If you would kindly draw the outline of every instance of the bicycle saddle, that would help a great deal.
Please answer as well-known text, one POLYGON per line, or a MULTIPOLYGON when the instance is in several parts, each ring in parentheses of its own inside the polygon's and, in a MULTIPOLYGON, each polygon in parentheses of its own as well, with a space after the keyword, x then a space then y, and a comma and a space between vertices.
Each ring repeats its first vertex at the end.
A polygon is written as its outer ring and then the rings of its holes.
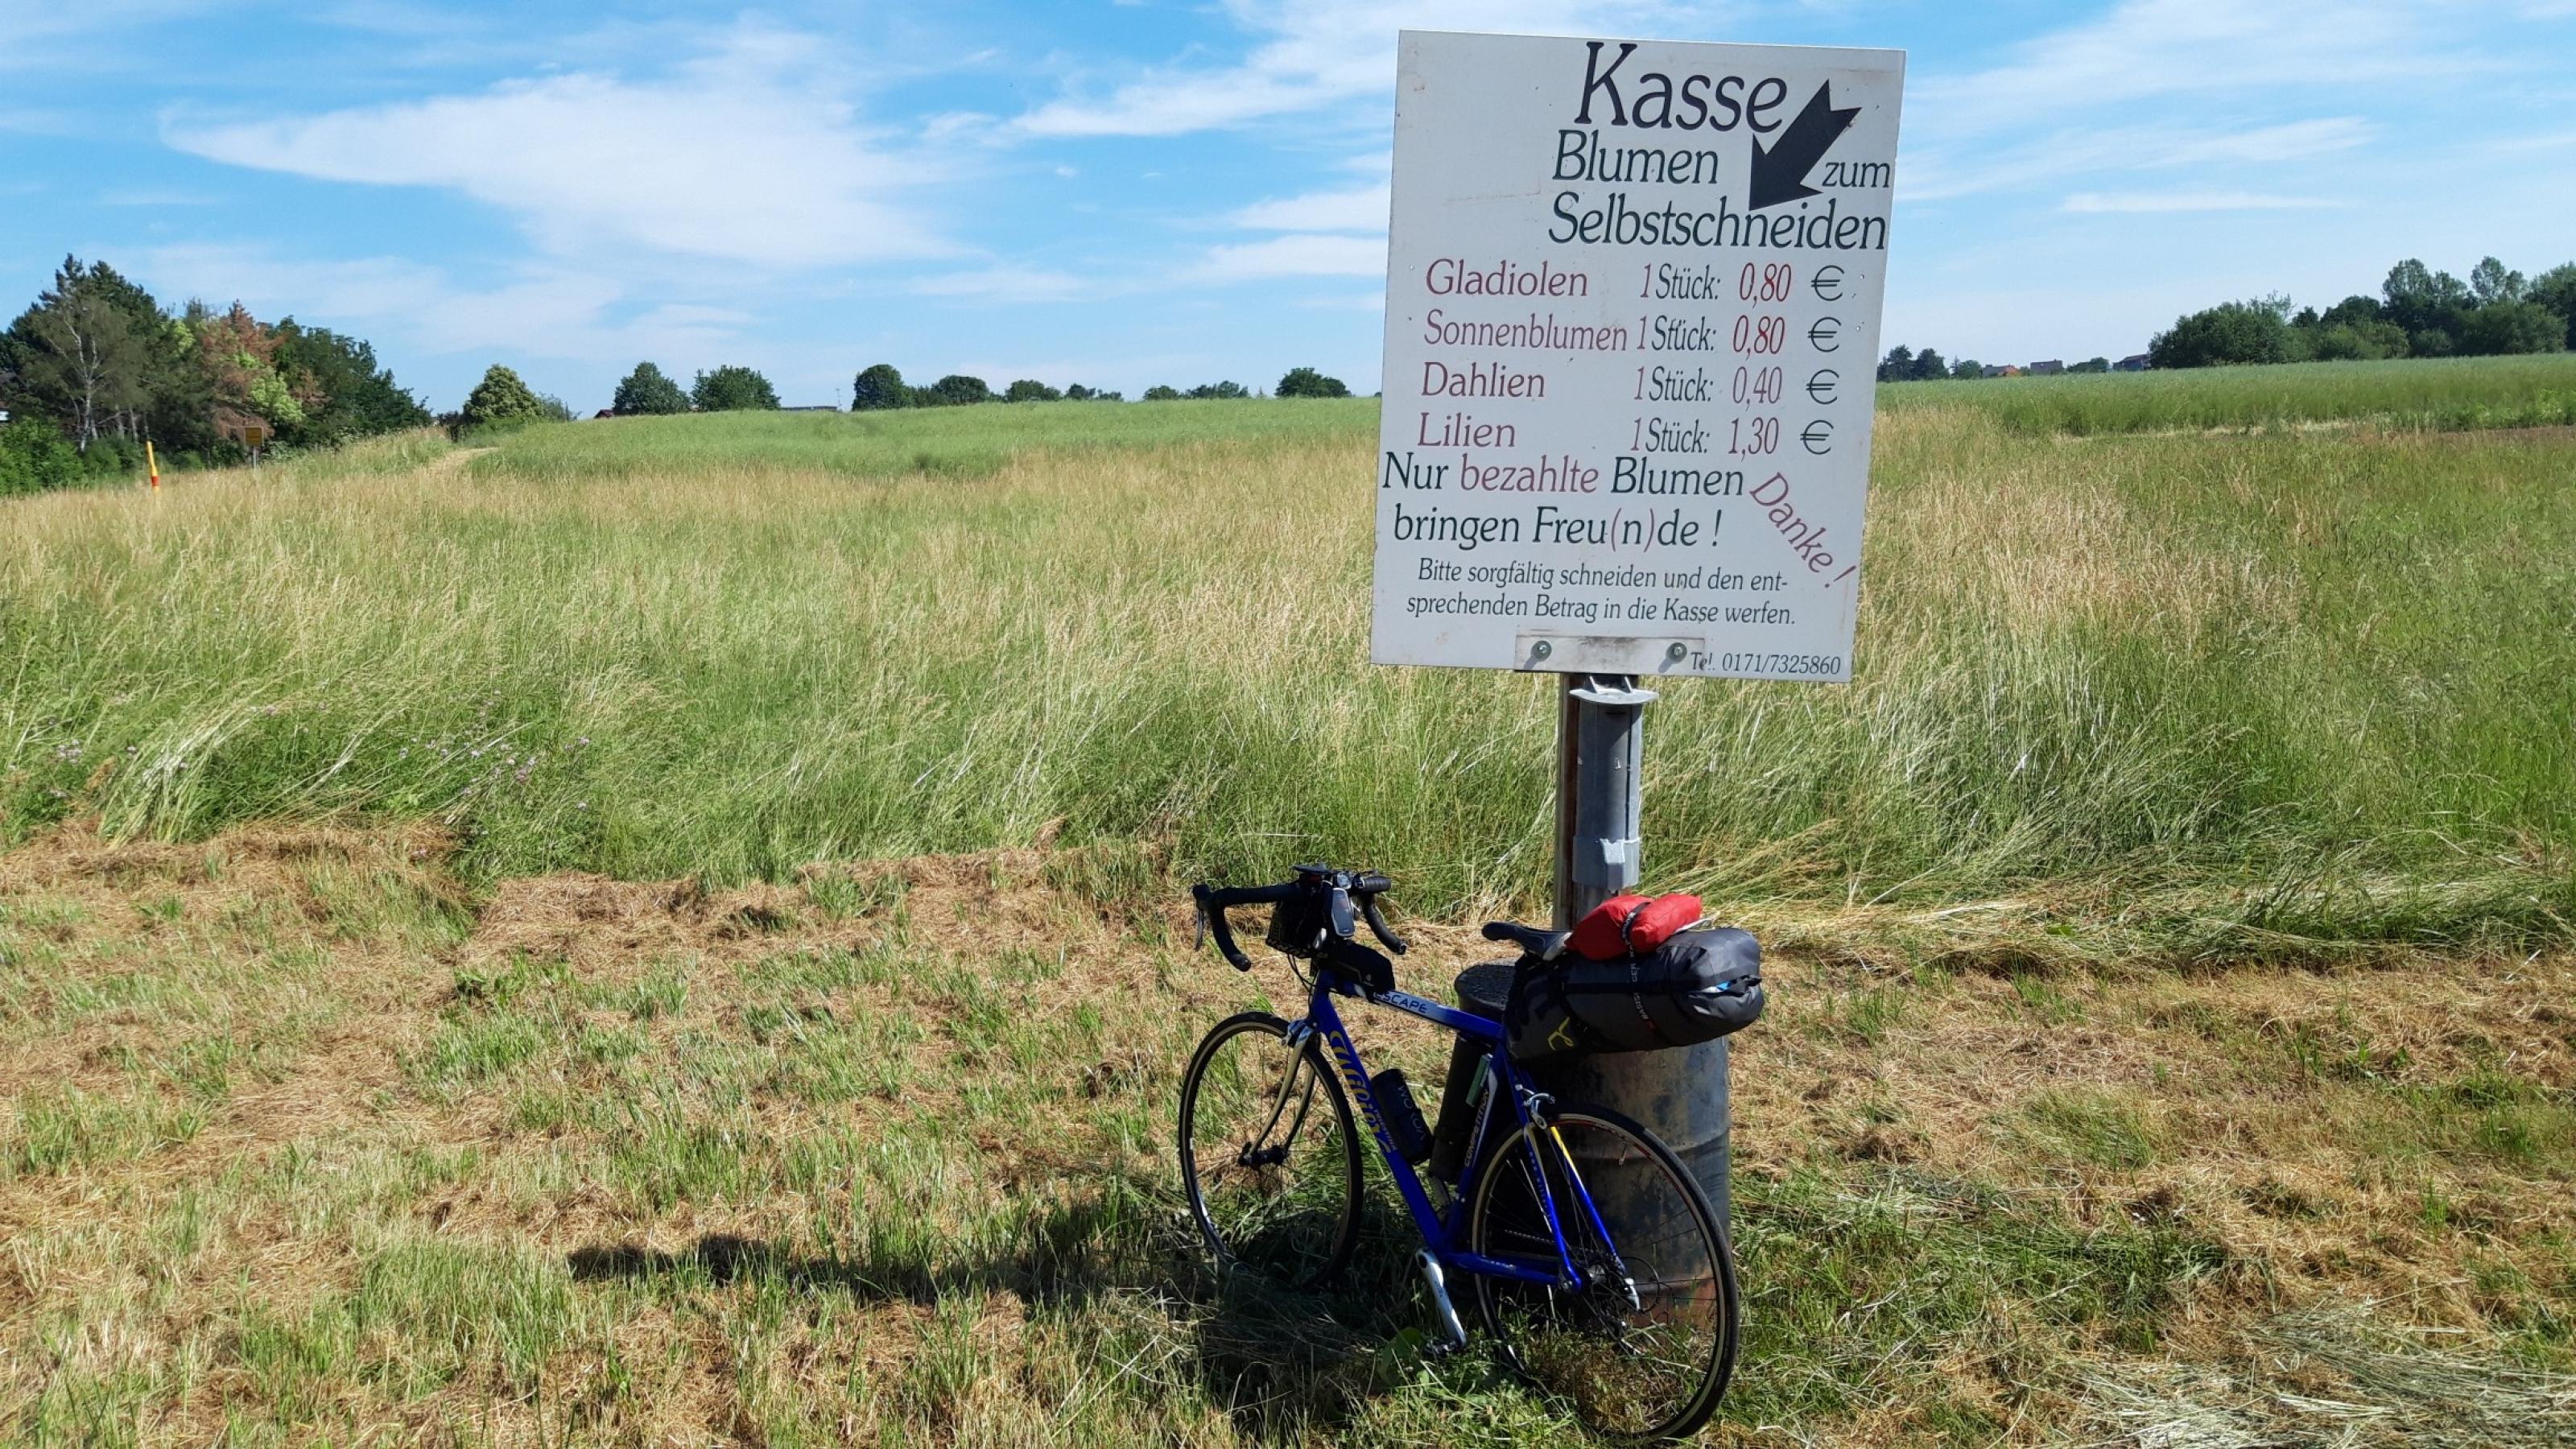
POLYGON ((1553 961, 1562 953, 1572 933, 1568 931, 1549 930, 1511 922, 1493 921, 1483 925, 1482 934, 1488 940, 1516 944, 1527 956, 1540 961, 1553 961))

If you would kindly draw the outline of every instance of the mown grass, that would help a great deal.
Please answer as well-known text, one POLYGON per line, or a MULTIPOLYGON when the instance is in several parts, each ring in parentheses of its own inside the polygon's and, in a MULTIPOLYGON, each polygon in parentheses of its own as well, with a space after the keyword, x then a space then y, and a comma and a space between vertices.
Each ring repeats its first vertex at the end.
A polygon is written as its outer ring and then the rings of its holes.
MULTIPOLYGON (((1081 855, 916 862, 847 876, 864 905, 818 881, 724 893, 573 878, 509 882, 460 926, 433 860, 352 837, 211 873, 195 848, 93 853, 47 840, 0 859, 0 956, 13 963, 0 1032, 0 1441, 38 1444, 375 1442, 1406 1445, 1580 1442, 1482 1350, 1438 1361, 1388 1185, 1376 1182, 1368 1247, 1339 1290, 1300 1296, 1210 1274, 1172 1180, 1172 1100, 1190 1042, 1214 1019, 1293 989, 1282 970, 1242 977, 1183 947, 1170 913, 1128 919, 1080 888, 1081 855), (181 944, 141 905, 175 897, 195 934, 181 944), (134 979, 106 1009, 79 992, 107 969, 134 979)), ((2245 1442, 2546 1446, 2576 1426, 2576 1037, 2567 1033, 2571 964, 2417 961, 2410 969, 2061 975, 2038 1000, 2027 981, 1788 960, 1773 963, 1774 1015, 1736 1041, 1735 1226, 1748 1312, 1744 1360, 1712 1442, 1817 1445, 2178 1442, 2172 1426, 2222 1419, 2245 1442)), ((1437 1081, 1438 1041, 1377 1013, 1358 1028, 1371 1059, 1437 1081)), ((1433 990, 1476 943, 1435 930, 1403 967, 1409 984, 1433 990)))
POLYGON ((2576 353, 2506 357, 2314 363, 2123 374, 2070 375, 1895 385, 1879 389, 1879 406, 1886 411, 1972 407, 2025 435, 2090 435, 2201 429, 2295 428, 2323 424, 2365 424, 2404 430, 2447 431, 2576 425, 2576 353))
MULTIPOLYGON (((1485 672, 1375 669, 1364 663, 1371 406, 1297 403, 991 408, 894 415, 646 419, 532 429, 440 471, 331 474, 315 463, 165 491, 13 501, 0 547, 0 836, 97 809, 113 833, 186 838, 249 819, 434 817, 464 834, 466 870, 483 880, 576 866, 619 875, 786 879, 801 863, 1056 840, 1146 840, 1171 871, 1251 874, 1315 855, 1387 867, 1426 913, 1532 897, 1544 884, 1553 683, 1485 672)), ((2067 959, 2345 952, 2388 942, 2526 945, 2565 939, 2576 914, 2576 630, 2576 450, 2553 438, 2377 434, 2028 439, 1966 405, 1896 408, 1882 422, 1855 686, 1674 682, 1649 723, 1649 862, 1653 875, 1785 923, 1828 913, 1890 949, 2067 959)))

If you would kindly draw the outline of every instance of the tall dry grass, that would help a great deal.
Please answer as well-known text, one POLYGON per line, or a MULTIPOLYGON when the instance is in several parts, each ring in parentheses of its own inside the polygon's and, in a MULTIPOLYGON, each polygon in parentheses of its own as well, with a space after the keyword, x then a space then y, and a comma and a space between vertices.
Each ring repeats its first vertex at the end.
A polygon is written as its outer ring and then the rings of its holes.
MULTIPOLYGON (((99 493, 10 503, 0 547, 0 775, 12 835, 94 808, 113 832, 194 836, 246 818, 436 817, 468 835, 470 867, 488 877, 575 866, 634 876, 782 877, 804 861, 1107 838, 1152 841, 1181 869, 1249 873, 1318 855, 1387 867, 1427 911, 1528 899, 1544 882, 1553 682, 1486 672, 1376 669, 1365 663, 1370 407, 1260 403, 1004 410, 915 418, 708 418, 537 429, 443 470, 303 468, 190 480, 159 498, 99 493), (1039 449, 1049 415, 1066 418, 1076 446, 1039 449)), ((1901 409, 1882 419, 1854 686, 1674 681, 1649 723, 1649 874, 1705 889, 1739 911, 1860 912, 1871 932, 2051 952, 2271 953, 2564 938, 2576 910, 2567 846, 2576 833, 2575 451, 2545 438, 2206 436, 2032 440, 1968 408, 1901 409)))

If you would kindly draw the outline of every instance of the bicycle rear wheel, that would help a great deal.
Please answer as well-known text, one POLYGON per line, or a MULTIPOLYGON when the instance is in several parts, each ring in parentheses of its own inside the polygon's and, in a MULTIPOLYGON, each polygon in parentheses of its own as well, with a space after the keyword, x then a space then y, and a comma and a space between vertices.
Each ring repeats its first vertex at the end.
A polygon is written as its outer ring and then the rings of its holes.
POLYGON ((1738 1333, 1737 1288, 1726 1238, 1696 1183, 1669 1149, 1635 1121, 1605 1108, 1566 1105, 1519 1129, 1500 1144, 1476 1184, 1470 1243, 1482 1255, 1554 1270, 1561 1258, 1548 1224, 1550 1205, 1569 1256, 1588 1280, 1580 1291, 1478 1275, 1482 1317, 1513 1368, 1599 1433, 1634 1439, 1675 1438, 1693 1433, 1711 1416, 1732 1372, 1738 1333))
POLYGON ((1362 1162, 1349 1104, 1313 1038, 1291 1050, 1285 1021, 1255 1011, 1226 1019, 1208 1033, 1194 1055, 1182 1082, 1177 1129, 1181 1173, 1198 1226, 1218 1260, 1302 1289, 1329 1281, 1345 1267, 1358 1234, 1362 1162))

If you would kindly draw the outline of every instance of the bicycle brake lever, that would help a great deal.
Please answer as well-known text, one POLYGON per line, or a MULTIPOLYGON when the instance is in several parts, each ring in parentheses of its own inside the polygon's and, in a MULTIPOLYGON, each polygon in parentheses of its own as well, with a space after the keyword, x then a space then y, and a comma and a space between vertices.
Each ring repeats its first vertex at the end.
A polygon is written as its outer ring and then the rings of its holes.
POLYGON ((1194 905, 1194 917, 1195 929, 1192 952, 1205 948, 1209 933, 1205 907, 1201 905, 1194 905))

